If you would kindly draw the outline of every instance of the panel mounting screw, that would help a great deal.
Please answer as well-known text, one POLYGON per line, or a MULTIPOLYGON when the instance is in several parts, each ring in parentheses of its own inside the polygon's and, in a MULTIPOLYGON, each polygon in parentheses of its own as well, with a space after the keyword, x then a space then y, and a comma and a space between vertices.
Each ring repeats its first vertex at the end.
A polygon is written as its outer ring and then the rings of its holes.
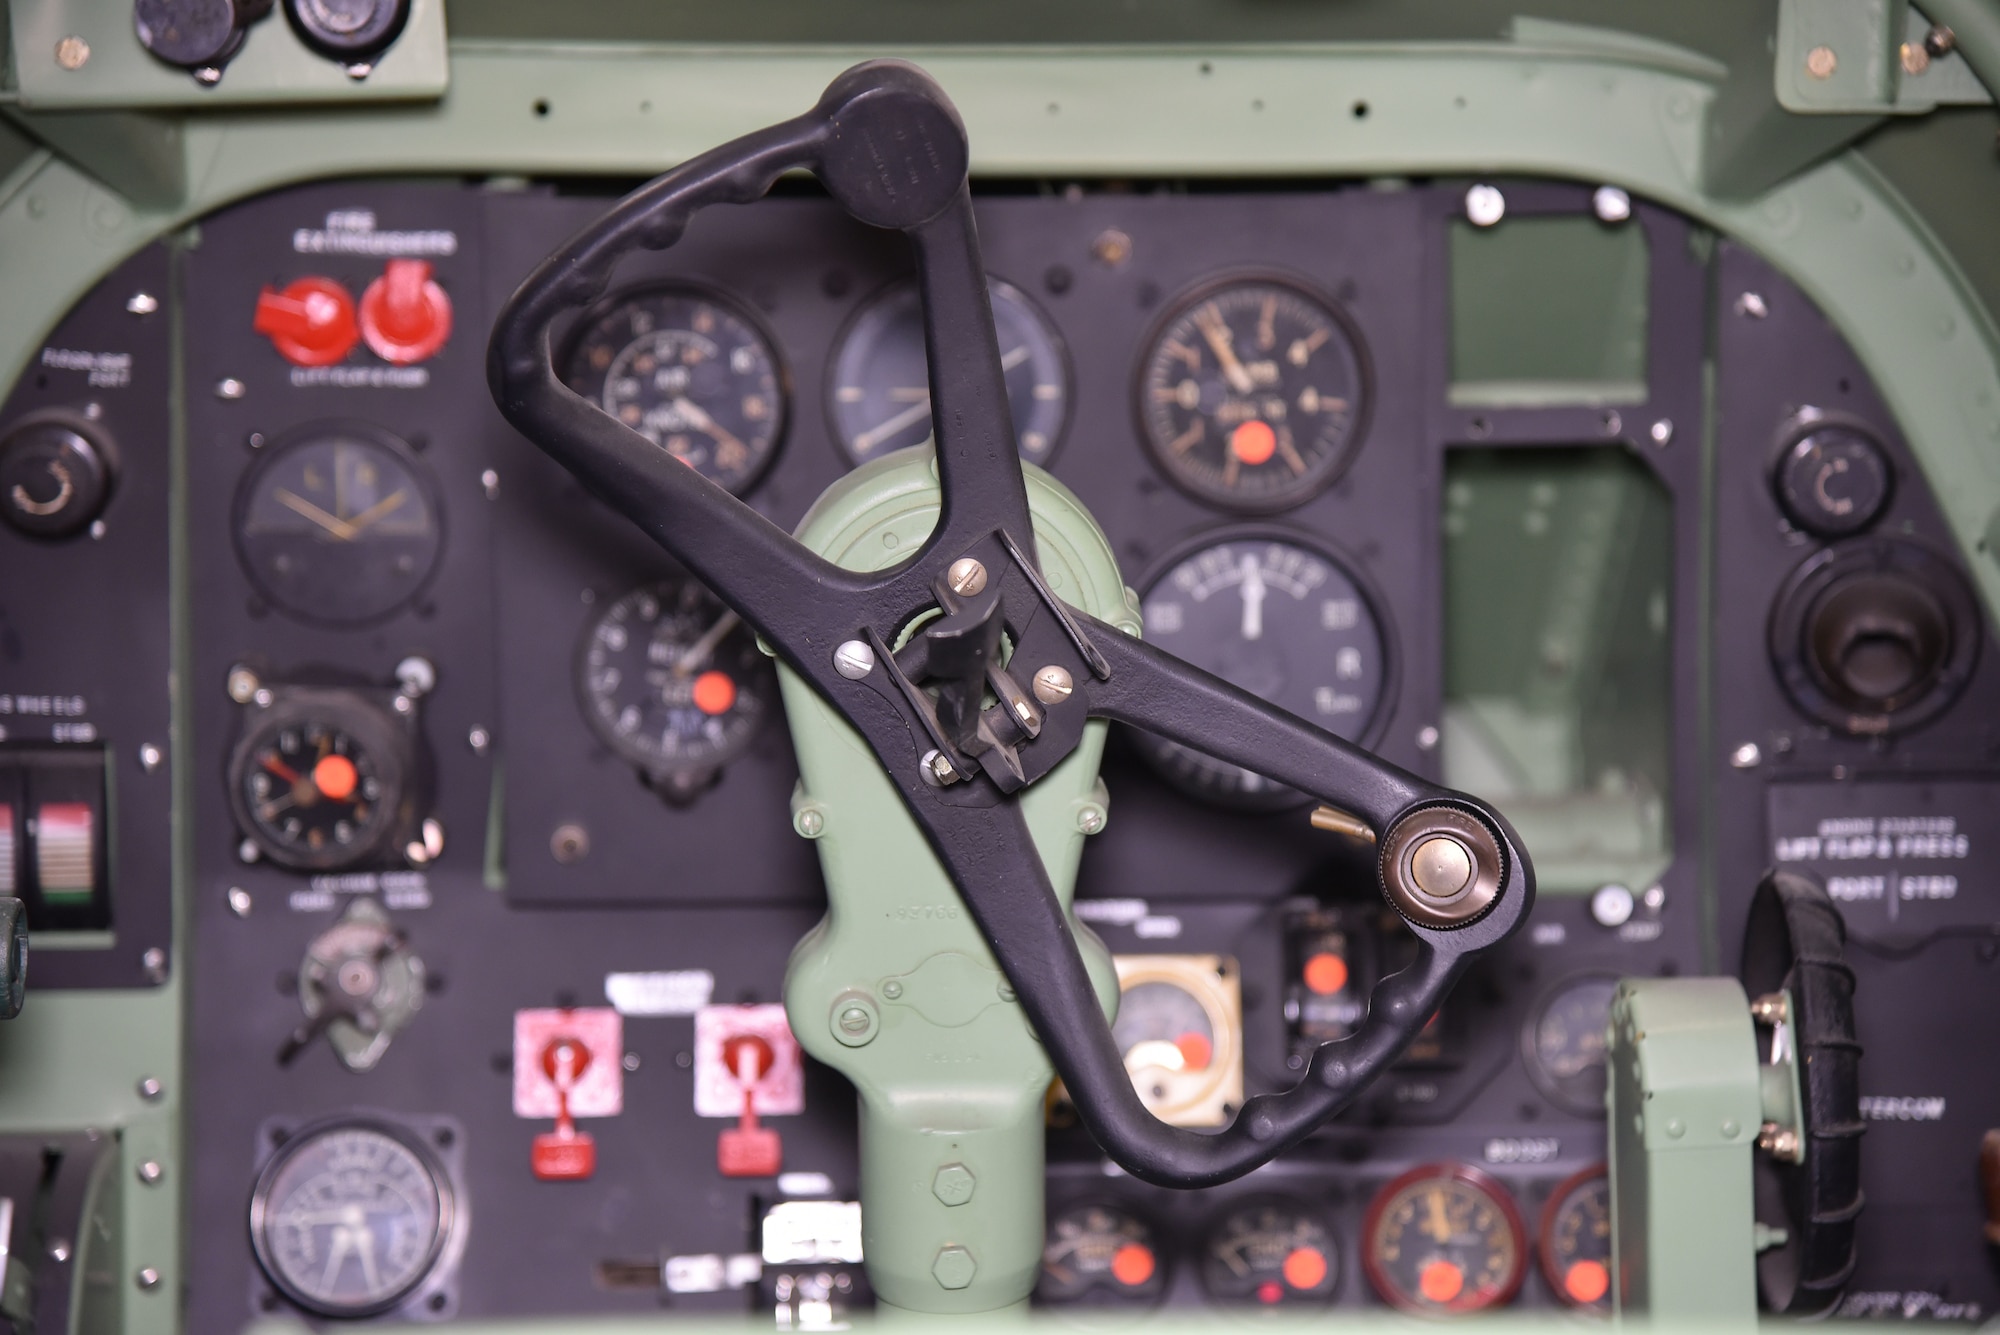
POLYGON ((795 832, 801 837, 808 839, 816 839, 824 833, 824 815, 820 808, 813 806, 807 806, 797 810, 793 821, 795 832))
POLYGON ((1628 193, 1618 187, 1606 185, 1598 188, 1592 196, 1593 211, 1600 221, 1610 224, 1622 223, 1630 218, 1632 211, 1631 201, 1628 193))
POLYGON ((157 1288, 161 1284, 162 1277, 159 1270, 150 1266, 140 1268, 137 1272, 135 1277, 137 1285, 141 1290, 150 1291, 157 1288))
POLYGON ((141 962, 144 974, 155 985, 165 983, 167 975, 167 957, 163 948, 151 947, 143 952, 141 962))
POLYGON ((91 49, 87 41, 79 35, 68 35, 59 40, 55 48, 55 58, 59 66, 66 71, 74 71, 83 67, 90 59, 91 49))
POLYGON ((873 1004, 865 997, 851 993, 835 1001, 831 1016, 831 1030, 837 1041, 848 1047, 866 1046, 873 1039, 879 1026, 879 1017, 873 1004))
POLYGON ((1438 746, 1440 739, 1439 729, 1434 726, 1426 725, 1419 730, 1416 740, 1420 750, 1427 751, 1433 750, 1438 746))
POLYGON ((1125 263, 1131 256, 1133 247, 1130 236, 1117 228, 1107 228, 1094 239, 1091 249, 1092 257, 1106 266, 1115 268, 1125 263))
POLYGON ((1796 1132, 1788 1128, 1782 1128, 1774 1123, 1764 1123, 1760 1130, 1756 1142, 1757 1148, 1776 1158, 1797 1162, 1802 1158, 1800 1139, 1796 1132))
POLYGON ((1900 63, 1904 72, 1913 76, 1920 76, 1927 71, 1931 62, 1930 54, 1924 45, 1915 43, 1903 43, 1899 50, 1900 63))
POLYGON ((1806 54, 1805 67, 1808 74, 1815 79, 1823 80, 1832 76, 1838 68, 1838 60, 1835 52, 1828 46, 1823 45, 1815 47, 1806 54))
POLYGON ((1944 25, 1935 25, 1927 33, 1923 42, 1924 49, 1933 59, 1942 58, 1956 49, 1956 36, 1952 29, 1944 25))
POLYGON ((468 745, 475 754, 483 756, 487 753, 491 743, 491 735, 485 727, 475 726, 468 731, 468 745))
POLYGON ((1786 996, 1781 992, 1761 995, 1750 1002, 1750 1013, 1754 1022, 1769 1027, 1788 1022, 1789 1008, 1786 996))
POLYGON ((229 908, 234 915, 240 918, 247 918, 253 910, 253 899, 249 892, 240 886, 232 886, 227 890, 226 900, 229 908))
POLYGON ((138 756, 143 769, 149 773, 157 770, 163 759, 163 753, 157 745, 147 743, 140 746, 138 752, 138 756))
POLYGON ((1655 421, 1649 429, 1649 436, 1656 446, 1664 447, 1671 443, 1675 430, 1673 422, 1669 419, 1662 418, 1655 421))
POLYGON ((1761 320, 1767 316, 1768 310, 1766 302, 1760 294, 1752 291, 1746 291, 1740 295, 1735 304, 1735 309, 1738 314, 1748 318, 1761 320))
POLYGON ((499 494, 500 484, 499 476, 494 469, 485 469, 481 475, 481 484, 485 496, 489 501, 496 500, 499 494))
POLYGON ((161 1099, 164 1093, 164 1088, 161 1082, 156 1078, 148 1076, 142 1078, 137 1082, 136 1089, 140 1097, 147 1102, 156 1102, 161 1099))
POLYGON ((1107 822, 1107 814, 1104 808, 1094 803, 1082 805, 1077 814, 1077 827, 1085 835, 1095 835, 1103 829, 1107 822))
POLYGON ((586 828, 580 824, 572 822, 558 826, 551 836, 550 844, 552 856, 561 864, 570 865, 582 860, 589 851, 589 836, 586 828))
POLYGON ((969 597, 979 594, 987 585, 987 571, 982 563, 972 557, 963 557, 953 563, 947 570, 946 581, 952 591, 960 596, 969 597))
POLYGON ((227 377, 217 382, 214 392, 218 398, 229 401, 240 400, 246 395, 247 388, 244 382, 234 377, 227 377))
POLYGON ((59 1264, 66 1263, 72 1254, 70 1242, 66 1239, 59 1238, 52 1241, 48 1247, 48 1254, 51 1260, 59 1264))
POLYGON ((1505 197, 1498 188, 1484 184, 1471 187, 1466 193, 1464 200, 1464 210, 1467 218, 1473 225, 1484 228, 1494 226, 1503 219, 1506 209, 1505 197))
POLYGON ((158 1184, 164 1176, 163 1166, 159 1162, 152 1160, 145 1160, 137 1166, 136 1173, 138 1180, 143 1184, 149 1186, 158 1184))
POLYGON ((138 316, 145 316, 155 313, 159 307, 159 300, 148 292, 140 291, 128 299, 125 308, 129 313, 138 316))
POLYGON ((1760 747, 1754 742, 1745 742, 1736 747, 1730 754, 1730 763, 1732 767, 1742 770, 1753 769, 1761 763, 1762 755, 1760 747))
POLYGON ((247 668, 239 666, 231 669, 228 675, 226 685, 227 693, 234 702, 241 704, 251 703, 261 683, 256 674, 247 668))
POLYGON ((1052 664, 1038 670, 1033 679, 1033 693, 1042 704, 1053 705, 1066 699, 1073 693, 1074 685, 1071 674, 1061 666, 1052 664))
POLYGON ((836 671, 847 679, 858 680, 866 676, 874 670, 876 663, 875 653, 870 645, 860 639, 850 639, 839 645, 834 654, 833 660, 836 671))

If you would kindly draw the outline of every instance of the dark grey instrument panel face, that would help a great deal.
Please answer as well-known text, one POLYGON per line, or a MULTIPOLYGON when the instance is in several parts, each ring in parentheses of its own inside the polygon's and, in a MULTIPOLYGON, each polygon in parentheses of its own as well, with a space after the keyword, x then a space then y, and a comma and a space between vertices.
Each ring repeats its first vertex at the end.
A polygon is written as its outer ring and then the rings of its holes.
MULTIPOLYGON (((487 325, 520 278, 610 197, 443 182, 316 182, 206 218, 198 243, 146 251, 78 307, 0 413, 0 457, 44 508, 99 443, 117 459, 99 536, 0 523, 0 870, 77 949, 36 955, 36 984, 127 987, 186 970, 189 1199, 188 1254, 188 1327, 221 1331, 263 1312, 368 1320, 866 1305, 859 1265, 764 1257, 766 1220, 833 1222, 859 1191, 852 1089, 808 1060, 782 1113, 783 1175, 719 1172, 715 1024, 773 1024, 788 954, 826 906, 817 858, 791 824, 796 769, 769 666, 727 611, 498 418, 484 384, 487 325), (177 818, 189 861, 186 938, 173 952, 169 844, 177 818), (592 1160, 557 1130, 560 1088, 592 1160), (186 724, 168 755, 170 667, 186 724)), ((1521 827, 1544 887, 1528 927, 1466 980, 1408 1055, 1347 1114, 1249 1182, 1177 1194, 1110 1172, 1069 1108, 1050 1104, 1048 1306, 1420 1305, 1423 1277, 1370 1255, 1371 1221, 1431 1192, 1468 1221, 1453 1244, 1468 1306, 1598 1307, 1588 1171, 1603 1160, 1603 1014, 1612 978, 1733 972, 1751 889, 1770 864, 1822 877, 1847 918, 1863 1042, 1866 1214, 1850 1313, 1963 1314, 2000 1305, 1973 1172, 1997 1076, 1963 1054, 2000 1048, 2000 887, 1984 846, 2000 817, 2000 660, 1924 477, 1860 364, 1807 300, 1767 266, 1649 204, 1602 224, 1584 187, 1506 182, 1507 227, 1582 223, 1624 298, 1615 371, 1529 407, 1453 336, 1454 257, 1466 252, 1463 187, 1020 191, 976 196, 1019 443, 1097 516, 1159 642, 1412 770, 1480 791, 1521 827)), ((573 386, 788 529, 850 467, 927 436, 928 386, 911 350, 902 244, 800 191, 697 220, 680 246, 635 257, 554 350, 573 386)), ((1242 1068, 1194 1101, 1211 1112, 1292 1081, 1315 1044, 1351 1033, 1370 986, 1406 962, 1410 937, 1375 895, 1368 860, 1310 826, 1292 794, 1141 737, 1114 733, 1103 768, 1114 817, 1084 853, 1078 913, 1119 955, 1152 961, 1120 1037, 1138 1067, 1199 1074, 1227 1048, 1242 1068)))

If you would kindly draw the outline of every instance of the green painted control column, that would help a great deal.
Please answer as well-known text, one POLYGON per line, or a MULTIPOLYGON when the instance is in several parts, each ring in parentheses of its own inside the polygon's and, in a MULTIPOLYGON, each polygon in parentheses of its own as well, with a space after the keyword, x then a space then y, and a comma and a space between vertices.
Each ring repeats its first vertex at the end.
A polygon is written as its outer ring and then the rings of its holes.
MULTIPOLYGON (((860 1097, 864 1254, 879 1299, 904 1310, 959 1313, 995 1310, 1026 1300, 1037 1276, 1044 1228, 1044 1108, 1053 1070, 956 889, 863 740, 795 675, 784 671, 781 689, 803 778, 793 800, 793 829, 817 844, 829 893, 828 915, 793 951, 784 988, 790 1023, 804 1049, 852 1079, 860 1097)), ((804 544, 850 570, 883 569, 917 552, 936 522, 940 496, 931 453, 916 448, 867 464, 833 485, 803 520, 798 535, 804 544)), ((1123 584, 1108 543, 1079 500, 1032 466, 1026 479, 1042 571, 1058 597, 1137 635, 1137 600, 1123 584)), ((1095 722, 1076 751, 1019 799, 1056 895, 1068 906, 1084 839, 1106 824, 1106 795, 1097 778, 1106 725, 1095 722)), ((1108 1016, 1116 1009, 1117 982, 1108 952, 1095 935, 1070 921, 1108 1016)))

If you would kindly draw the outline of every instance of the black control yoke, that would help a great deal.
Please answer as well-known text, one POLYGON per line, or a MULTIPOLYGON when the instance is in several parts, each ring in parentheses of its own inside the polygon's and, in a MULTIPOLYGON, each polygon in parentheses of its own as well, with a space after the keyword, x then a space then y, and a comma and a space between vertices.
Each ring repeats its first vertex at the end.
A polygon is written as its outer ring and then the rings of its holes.
POLYGON ((841 74, 810 112, 714 149, 649 182, 566 243, 527 279, 499 316, 488 351, 488 382, 508 421, 698 576, 867 741, 956 885, 1091 1131, 1109 1155, 1137 1178, 1192 1188, 1237 1178, 1306 1136, 1378 1075, 1426 1024, 1470 962, 1517 929, 1533 903, 1533 871, 1515 833, 1489 806, 1419 778, 1058 600, 1041 577, 968 191, 968 138, 954 107, 926 73, 902 61, 869 61, 841 74), (1166 1126, 1140 1103, 1014 795, 1075 750, 1087 716, 1119 720, 1279 781, 1327 803, 1315 821, 1376 844, 1378 881, 1420 940, 1414 964, 1377 985, 1359 1033, 1321 1046, 1293 1090, 1249 1098, 1230 1127, 1214 1135, 1166 1126), (561 317, 599 299, 627 252, 670 248, 700 208, 754 202, 789 170, 809 170, 856 220, 903 231, 913 243, 923 304, 942 515, 916 555, 886 572, 856 573, 829 563, 687 465, 562 385, 552 365, 551 332, 561 317), (893 653, 890 649, 915 619, 943 610, 893 653), (1010 666, 1033 671, 1040 693, 1023 688, 1010 666))

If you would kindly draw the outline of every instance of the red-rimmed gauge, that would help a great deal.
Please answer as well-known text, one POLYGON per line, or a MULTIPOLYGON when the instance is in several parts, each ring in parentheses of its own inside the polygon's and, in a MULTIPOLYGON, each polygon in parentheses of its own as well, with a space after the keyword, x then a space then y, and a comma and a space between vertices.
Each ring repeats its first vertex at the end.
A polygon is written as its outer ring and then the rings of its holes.
POLYGON ((1489 1175, 1466 1164, 1446 1162, 1420 1166, 1391 1181, 1376 1195, 1366 1214, 1362 1244, 1363 1269, 1381 1299, 1400 1310, 1421 1315, 1460 1315, 1503 1306, 1518 1293, 1526 1270, 1528 1242, 1525 1223, 1505 1187, 1489 1175))
POLYGON ((1611 1198, 1606 1166, 1599 1164, 1574 1174, 1555 1188, 1542 1212, 1538 1233, 1538 1249, 1542 1270, 1552 1291, 1566 1305, 1587 1311, 1607 1312, 1611 1309, 1613 1280, 1611 1198))

